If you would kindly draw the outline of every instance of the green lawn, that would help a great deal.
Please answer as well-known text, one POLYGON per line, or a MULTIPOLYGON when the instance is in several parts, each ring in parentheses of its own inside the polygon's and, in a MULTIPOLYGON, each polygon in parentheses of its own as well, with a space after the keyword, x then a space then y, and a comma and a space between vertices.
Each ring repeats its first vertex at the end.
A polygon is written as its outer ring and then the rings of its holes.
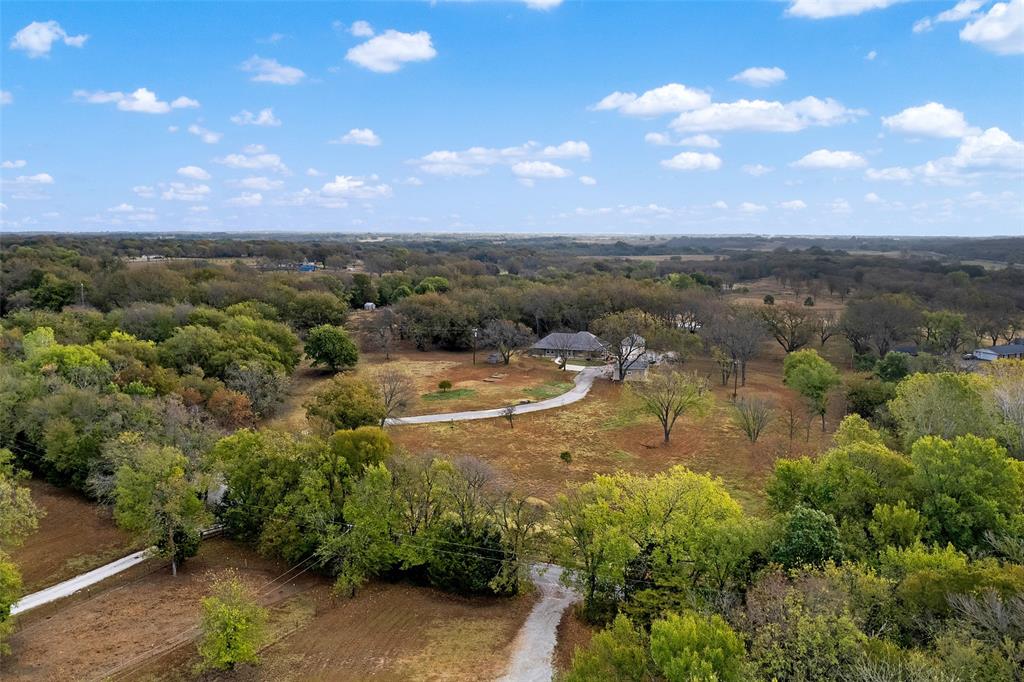
POLYGON ((523 390, 524 393, 535 400, 543 400, 558 396, 572 389, 574 385, 572 382, 568 382, 552 380, 535 387, 523 390))
POLYGON ((436 391, 431 393, 423 394, 420 398, 425 401, 444 401, 470 397, 476 394, 475 389, 463 388, 444 391, 436 391))

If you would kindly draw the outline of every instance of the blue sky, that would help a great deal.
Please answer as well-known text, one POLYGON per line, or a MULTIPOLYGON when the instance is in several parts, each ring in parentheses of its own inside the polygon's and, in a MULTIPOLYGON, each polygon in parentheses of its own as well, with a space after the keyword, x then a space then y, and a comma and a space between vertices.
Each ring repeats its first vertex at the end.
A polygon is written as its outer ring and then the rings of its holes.
POLYGON ((687 2, 629 3, 534 0, 530 2, 278 3, 2 3, 1 203, 5 230, 104 231, 236 230, 442 232, 920 234, 1024 234, 1024 1, 902 2, 891 0, 788 0, 784 2, 687 2))

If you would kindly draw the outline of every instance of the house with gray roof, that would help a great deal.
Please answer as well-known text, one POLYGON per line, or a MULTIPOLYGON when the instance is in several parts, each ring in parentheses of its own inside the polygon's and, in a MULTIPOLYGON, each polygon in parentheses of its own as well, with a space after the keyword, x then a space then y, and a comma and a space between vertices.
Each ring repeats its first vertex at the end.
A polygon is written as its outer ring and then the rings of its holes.
POLYGON ((973 354, 976 359, 984 361, 993 361, 1003 359, 1024 359, 1024 344, 1020 343, 1013 343, 976 349, 973 354))
POLYGON ((529 350, 529 354, 542 357, 590 360, 602 360, 608 355, 607 345, 593 334, 586 331, 572 332, 556 332, 549 334, 534 344, 529 350))

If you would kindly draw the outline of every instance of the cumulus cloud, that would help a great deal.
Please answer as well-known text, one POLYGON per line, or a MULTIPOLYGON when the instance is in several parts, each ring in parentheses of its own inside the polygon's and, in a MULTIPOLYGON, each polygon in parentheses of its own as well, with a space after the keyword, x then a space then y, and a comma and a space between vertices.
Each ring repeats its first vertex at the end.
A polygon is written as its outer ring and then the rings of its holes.
POLYGON ((549 11, 561 5, 564 0, 523 0, 527 7, 534 10, 545 11, 549 11))
POLYGON ((812 126, 826 127, 848 122, 866 114, 863 110, 849 109, 834 99, 828 98, 823 100, 813 96, 809 96, 800 100, 785 103, 773 101, 743 99, 733 102, 714 103, 702 108, 681 113, 669 125, 678 132, 704 132, 742 130, 773 132, 796 132, 812 126))
POLYGON ((543 156, 551 158, 574 158, 589 159, 591 154, 588 143, 584 141, 573 141, 569 140, 559 145, 550 145, 545 147, 542 152, 543 156))
POLYGON ((198 101, 184 96, 180 96, 170 103, 160 100, 155 92, 144 87, 127 94, 119 91, 98 91, 74 90, 73 97, 79 101, 91 104, 104 104, 115 103, 119 110, 138 113, 159 114, 169 113, 172 109, 193 108, 200 106, 198 101))
POLYGON ((252 190, 263 191, 271 191, 279 189, 284 185, 283 181, 279 180, 274 180, 264 176, 255 176, 236 180, 228 181, 231 186, 252 190))
POLYGON ((974 171, 994 170, 1024 172, 1024 143, 1014 139, 1006 132, 996 127, 992 127, 977 135, 968 135, 962 140, 953 156, 943 158, 925 165, 921 170, 924 174, 933 176, 957 170, 974 171))
POLYGON ((315 168, 311 167, 305 171, 305 175, 311 177, 318 177, 323 175, 324 173, 315 168))
POLYGON ((722 160, 714 154, 710 153, 686 152, 681 152, 670 159, 662 160, 661 165, 667 169, 688 171, 693 170, 718 170, 722 164, 722 160))
POLYGON ((372 71, 382 73, 389 73, 397 71, 407 63, 431 60, 438 54, 432 44, 430 34, 425 31, 414 33, 406 33, 390 29, 349 50, 346 54, 347 60, 372 71))
POLYGON ((807 208, 807 204, 803 200, 795 199, 797 200, 784 201, 779 203, 779 207, 783 209, 790 210, 803 210, 807 208))
POLYGON ((370 23, 363 20, 357 20, 351 24, 348 30, 350 34, 356 37, 372 37, 375 33, 370 23))
POLYGON ((263 201, 263 195, 257 192, 243 192, 241 195, 228 199, 225 203, 232 206, 245 207, 256 207, 261 205, 263 201))
POLYGON ((762 164, 747 164, 742 166, 741 170, 745 173, 752 176, 757 177, 765 175, 774 171, 774 167, 762 164))
POLYGON ((864 195, 864 202, 874 204, 882 203, 881 197, 877 194, 873 192, 870 192, 864 195))
POLYGON ((890 6, 907 0, 792 0, 785 13, 789 16, 810 19, 825 19, 834 17, 858 15, 871 10, 884 9, 890 6))
POLYGON ((520 178, 539 179, 545 179, 562 178, 570 176, 573 173, 567 169, 547 161, 522 161, 514 164, 511 168, 513 174, 520 178))
POLYGON ((367 128, 354 128, 344 135, 335 140, 328 141, 333 144, 353 144, 367 146, 379 146, 382 142, 380 137, 371 129, 367 128))
POLYGON ((624 115, 650 117, 671 113, 683 112, 708 106, 712 100, 708 93, 677 83, 670 83, 663 86, 646 91, 639 96, 632 92, 613 92, 589 108, 596 111, 617 110, 624 115))
POLYGON ((323 185, 321 189, 322 194, 329 197, 339 197, 363 199, 370 199, 388 197, 392 195, 392 189, 389 185, 382 183, 373 184, 377 181, 375 176, 367 178, 348 176, 335 176, 334 180, 323 185))
POLYGON ((254 55, 241 64, 241 70, 254 74, 250 80, 257 82, 263 82, 281 85, 294 85, 305 79, 306 75, 302 70, 295 67, 282 65, 274 59, 267 59, 254 55))
POLYGON ((752 202, 747 202, 745 201, 740 204, 738 208, 739 211, 744 213, 751 214, 763 212, 767 210, 766 206, 752 202))
POLYGON ((667 134, 655 132, 646 133, 644 140, 649 143, 660 146, 675 146, 696 147, 713 149, 721 146, 719 141, 714 137, 704 134, 697 135, 675 140, 667 134))
POLYGON ((593 177, 584 175, 579 177, 579 181, 582 185, 593 186, 597 184, 597 180, 593 177))
POLYGON ((189 133, 198 136, 205 144, 215 144, 219 142, 223 135, 222 133, 211 131, 197 124, 192 124, 187 129, 189 133))
POLYGON ((161 194, 162 200, 175 201, 196 202, 204 199, 211 191, 210 187, 204 184, 194 184, 190 185, 182 182, 171 182, 163 185, 164 190, 161 194))
POLYGON ((207 171, 200 167, 191 165, 177 169, 177 174, 181 176, 196 180, 208 180, 212 177, 207 171))
POLYGON ((890 130, 910 135, 921 135, 935 137, 961 138, 969 134, 978 134, 979 130, 968 125, 962 112, 945 106, 936 102, 930 102, 921 106, 907 108, 895 115, 882 118, 883 125, 890 130))
POLYGON ((787 78, 786 72, 782 69, 778 67, 751 67, 733 76, 730 80, 740 82, 755 87, 768 87, 783 81, 787 78))
POLYGON ((1007 2, 995 3, 987 12, 965 26, 959 33, 961 40, 975 44, 991 52, 1002 55, 1024 54, 1024 0, 1011 0, 1007 2))
POLYGON ((832 213, 839 214, 847 214, 852 212, 852 207, 846 199, 841 198, 837 198, 830 203, 829 208, 832 213))
POLYGON ((791 165, 798 168, 811 169, 846 169, 862 167, 867 165, 866 159, 859 154, 849 151, 836 151, 825 149, 819 149, 806 155, 791 165))
POLYGON ((19 176, 14 180, 15 184, 24 185, 50 185, 55 183, 54 178, 48 173, 39 173, 34 175, 24 176, 26 175, 19 176))
POLYGON ((155 196, 155 188, 151 186, 143 185, 139 185, 132 187, 132 192, 140 197, 147 198, 151 198, 155 196))
POLYGON ((967 19, 973 16, 975 12, 986 4, 989 0, 963 0, 956 4, 953 8, 944 11, 933 18, 927 17, 920 20, 913 25, 913 33, 921 33, 930 31, 935 23, 954 22, 959 22, 967 19))
POLYGON ((84 45, 89 36, 84 34, 78 35, 69 35, 56 20, 42 22, 32 22, 17 32, 9 45, 10 49, 23 51, 31 58, 47 56, 55 43, 60 42, 68 46, 80 48, 84 45))
POLYGON ((223 157, 213 159, 218 163, 233 168, 251 170, 267 169, 282 174, 288 174, 290 171, 277 154, 268 153, 262 145, 250 145, 244 149, 242 153, 229 154, 223 157))
POLYGON ((21 168, 27 165, 27 161, 20 159, 16 160, 6 160, 0 163, 0 167, 4 169, 12 169, 21 168))
POLYGON ((282 124, 281 120, 276 117, 273 113, 272 108, 265 108, 255 113, 251 112, 247 110, 243 110, 230 118, 231 122, 237 125, 249 125, 265 127, 276 127, 282 124))
POLYGON ((871 50, 865 55, 864 59, 867 61, 874 61, 876 58, 878 54, 876 50, 871 50))

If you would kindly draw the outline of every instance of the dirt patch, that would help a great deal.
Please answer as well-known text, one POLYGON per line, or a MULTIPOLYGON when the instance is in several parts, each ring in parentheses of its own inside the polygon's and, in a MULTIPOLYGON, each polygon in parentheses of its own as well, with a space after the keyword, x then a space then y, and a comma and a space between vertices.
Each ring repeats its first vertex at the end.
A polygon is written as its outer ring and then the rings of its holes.
POLYGON ((557 674, 563 674, 569 670, 576 651, 586 647, 597 630, 581 620, 575 608, 565 612, 558 626, 557 635, 557 643, 554 658, 555 669, 557 674))
POLYGON ((40 480, 30 480, 27 484, 31 491, 33 501, 46 512, 36 532, 27 537, 23 545, 13 550, 11 554, 22 573, 25 594, 47 587, 126 555, 139 548, 126 533, 116 527, 109 511, 74 492, 61 489, 40 480))
POLYGON ((200 599, 208 594, 211 579, 216 571, 231 567, 237 570, 240 578, 259 589, 263 603, 275 603, 321 583, 307 574, 286 585, 268 584, 288 567, 263 558, 225 539, 211 539, 203 543, 198 556, 185 563, 177 577, 172 577, 166 563, 155 560, 146 562, 94 588, 57 603, 27 613, 17 620, 17 631, 10 640, 12 655, 2 661, 2 680, 88 680, 115 675, 134 680, 133 667, 159 656, 177 642, 191 648, 191 631, 199 621, 200 599))

